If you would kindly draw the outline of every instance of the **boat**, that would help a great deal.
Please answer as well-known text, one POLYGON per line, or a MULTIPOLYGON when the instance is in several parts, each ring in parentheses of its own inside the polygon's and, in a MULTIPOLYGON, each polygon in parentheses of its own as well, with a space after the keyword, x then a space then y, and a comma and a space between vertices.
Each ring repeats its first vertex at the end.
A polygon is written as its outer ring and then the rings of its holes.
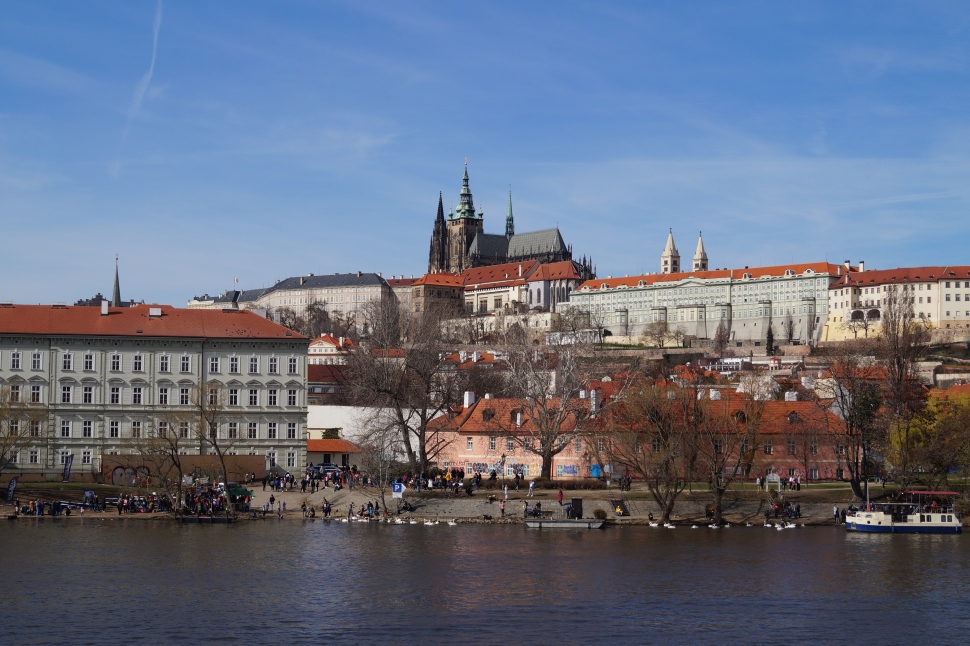
POLYGON ((601 529, 606 521, 597 519, 561 519, 526 519, 525 523, 528 528, 539 529, 601 529))
POLYGON ((846 513, 845 524, 846 531, 855 532, 882 533, 957 534, 962 533, 962 518, 953 510, 952 498, 959 495, 955 492, 931 491, 913 491, 902 494, 909 499, 903 502, 874 504, 869 502, 861 510, 852 510, 846 513))

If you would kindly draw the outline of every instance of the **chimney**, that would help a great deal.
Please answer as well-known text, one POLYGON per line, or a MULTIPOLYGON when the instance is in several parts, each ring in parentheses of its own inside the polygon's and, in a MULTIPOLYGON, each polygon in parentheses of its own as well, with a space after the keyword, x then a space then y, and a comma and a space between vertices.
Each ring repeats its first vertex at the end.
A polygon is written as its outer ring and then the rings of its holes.
POLYGON ((786 391, 785 394, 785 402, 793 402, 798 401, 798 396, 797 391, 786 391))
POLYGON ((492 395, 491 393, 487 393, 484 395, 484 399, 492 399, 492 395))
POLYGON ((516 427, 521 427, 522 425, 522 414, 519 410, 516 414, 516 427))
POLYGON ((521 277, 522 277, 523 269, 521 262, 518 267, 518 276, 521 277))
POLYGON ((850 270, 850 260, 848 259, 847 258, 844 262, 844 267, 846 268, 846 272, 850 270))
POLYGON ((343 348, 345 341, 345 337, 341 336, 340 338, 339 336, 339 347, 342 348, 343 348))
POLYGON ((473 406, 475 402, 475 395, 474 391, 464 391, 464 397, 463 406, 465 409, 469 408, 473 406))
POLYGON ((301 286, 304 285, 305 281, 305 279, 304 277, 300 277, 299 283, 301 286))
POLYGON ((477 363, 480 359, 480 354, 478 351, 474 351, 472 355, 472 361, 473 363, 477 363))
POLYGON ((102 300, 101 303, 101 315, 104 316, 108 315, 109 302, 106 300, 102 300))
POLYGON ((579 391, 579 397, 581 400, 587 398, 587 392, 584 388, 579 391))
POLYGON ((860 272, 864 272, 865 270, 865 264, 863 260, 860 260, 859 263, 859 270, 860 272))

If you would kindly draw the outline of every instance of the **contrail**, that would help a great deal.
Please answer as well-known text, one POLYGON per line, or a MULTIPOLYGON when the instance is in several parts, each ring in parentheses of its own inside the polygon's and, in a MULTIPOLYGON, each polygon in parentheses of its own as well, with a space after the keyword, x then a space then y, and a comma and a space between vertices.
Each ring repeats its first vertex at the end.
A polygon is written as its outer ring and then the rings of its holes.
POLYGON ((153 32, 152 53, 149 68, 135 87, 125 124, 119 149, 119 155, 110 163, 109 174, 116 179, 120 172, 120 151, 127 139, 131 123, 140 110, 144 97, 150 85, 153 75, 157 54, 157 48, 162 16, 162 0, 158 0, 153 25, 153 32))

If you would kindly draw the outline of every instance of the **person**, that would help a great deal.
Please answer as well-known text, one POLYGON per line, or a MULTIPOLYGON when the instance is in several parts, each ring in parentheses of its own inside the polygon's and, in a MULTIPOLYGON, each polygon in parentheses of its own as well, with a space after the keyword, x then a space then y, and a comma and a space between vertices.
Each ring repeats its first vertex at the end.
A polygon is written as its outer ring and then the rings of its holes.
POLYGON ((348 520, 352 518, 354 514, 354 504, 350 503, 348 510, 348 520))
POLYGON ((535 481, 533 480, 529 482, 529 486, 528 497, 534 497, 535 481))
POLYGON ((563 502, 563 493, 562 489, 559 489, 558 492, 557 496, 557 500, 559 505, 562 506, 563 502))
POLYGON ((503 485, 504 500, 508 500, 508 489, 507 485, 503 485))
POLYGON ((503 517, 504 519, 505 513, 505 502, 504 500, 500 502, 500 509, 501 517, 503 517))
POLYGON ((838 506, 833 506, 834 521, 837 526, 839 524, 840 516, 840 511, 838 506))
POLYGON ((527 518, 529 514, 529 509, 528 504, 524 499, 523 501, 523 514, 524 518, 527 518))

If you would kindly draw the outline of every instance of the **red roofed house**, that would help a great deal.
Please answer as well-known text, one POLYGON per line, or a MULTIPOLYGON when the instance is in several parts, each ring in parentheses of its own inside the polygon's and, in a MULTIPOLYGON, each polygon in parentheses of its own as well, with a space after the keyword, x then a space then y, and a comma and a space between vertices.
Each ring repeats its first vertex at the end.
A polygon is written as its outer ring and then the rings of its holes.
POLYGON ((197 418, 199 392, 206 390, 221 403, 215 434, 225 453, 263 457, 266 465, 298 470, 305 465, 307 356, 308 339, 251 312, 235 310, 178 309, 166 306, 109 307, 105 301, 101 308, 0 304, 0 385, 6 398, 23 402, 32 413, 22 440, 14 448, 5 471, 38 478, 61 476, 69 463, 70 479, 96 480, 108 476, 101 469, 107 455, 132 455, 142 438, 168 433, 183 439, 186 454, 213 453, 206 434, 196 433, 189 420, 197 418))
POLYGON ((330 464, 349 467, 357 463, 361 448, 348 440, 336 438, 325 438, 323 439, 308 439, 306 443, 307 463, 313 465, 330 464))

